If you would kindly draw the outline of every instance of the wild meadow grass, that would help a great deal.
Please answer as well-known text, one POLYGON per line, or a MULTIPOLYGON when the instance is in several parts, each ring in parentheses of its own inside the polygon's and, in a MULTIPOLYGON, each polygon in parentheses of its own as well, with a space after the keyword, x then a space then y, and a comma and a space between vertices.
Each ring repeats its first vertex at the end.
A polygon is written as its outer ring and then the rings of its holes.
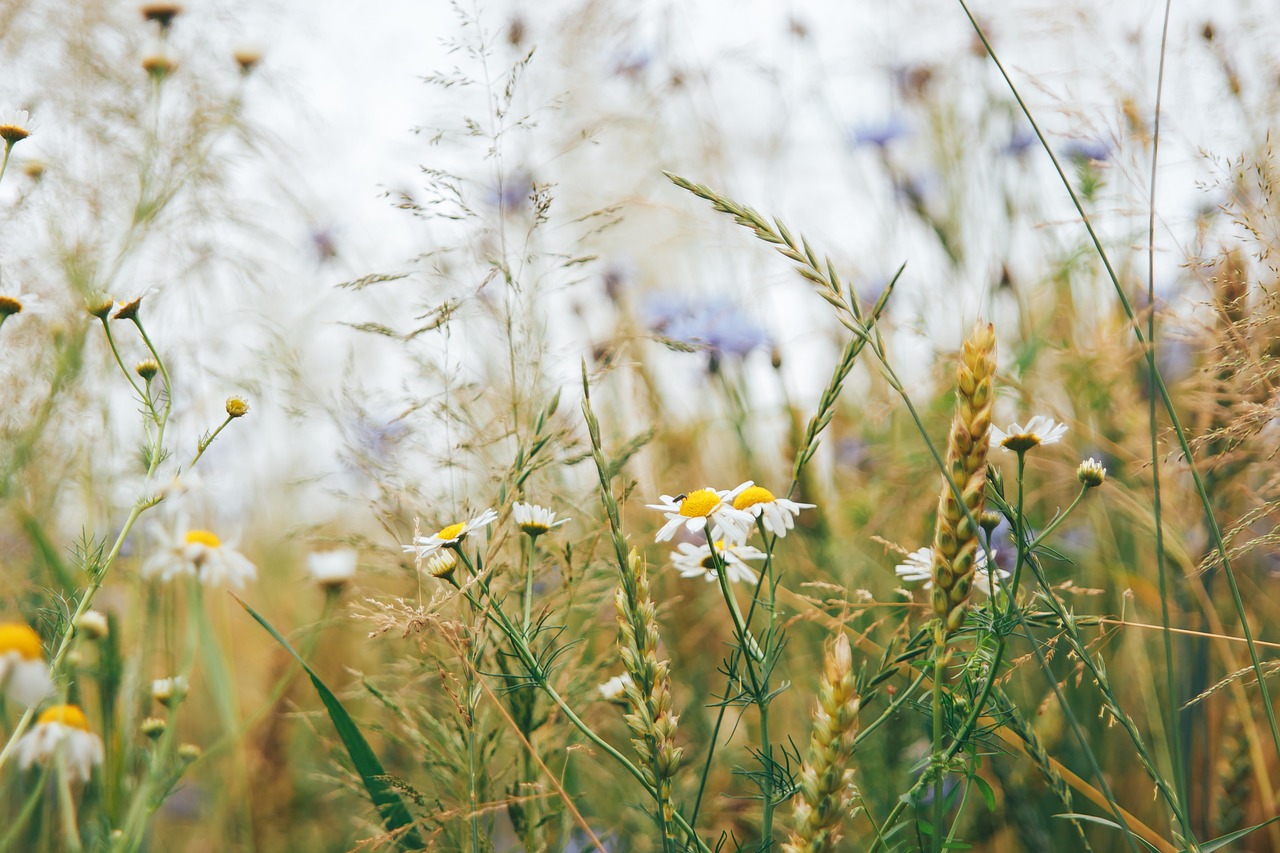
POLYGON ((0 86, 0 377, 0 850, 925 851, 1280 851, 1280 728, 1275 707, 1280 419, 1276 258, 1280 176, 1268 131, 1277 59, 1257 46, 1269 24, 1245 10, 1213 23, 1161 10, 1130 39, 1141 73, 1104 75, 1102 106, 1079 107, 1035 69, 1093 33, 1068 9, 1048 36, 1000 9, 938 3, 951 43, 858 84, 893 103, 884 120, 846 121, 824 67, 825 9, 767 25, 811 78, 733 52, 681 51, 689 34, 610 3, 565 3, 537 14, 459 2, 449 12, 448 67, 424 72, 418 184, 375 191, 420 230, 399 265, 360 268, 335 233, 314 229, 306 262, 288 261, 276 230, 302 195, 283 183, 291 140, 251 107, 274 92, 270 52, 227 48, 227 19, 168 4, 59 6, 0 1, 0 51, 28 95, 0 86), (1215 151, 1166 126, 1166 72, 1182 116, 1237 111, 1215 151), (785 91, 780 118, 715 107, 743 97, 759 109, 785 91))

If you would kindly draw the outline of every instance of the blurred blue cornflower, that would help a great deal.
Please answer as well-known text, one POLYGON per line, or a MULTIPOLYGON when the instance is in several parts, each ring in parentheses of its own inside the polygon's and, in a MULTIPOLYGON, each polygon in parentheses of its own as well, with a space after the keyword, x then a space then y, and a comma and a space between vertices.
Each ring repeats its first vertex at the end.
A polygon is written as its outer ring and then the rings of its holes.
POLYGON ((1108 160, 1111 153, 1109 145, 1105 141, 1098 139, 1076 139, 1068 142, 1061 150, 1062 155, 1075 162, 1098 162, 1108 160))
POLYGON ((524 208, 528 205, 534 189, 532 179, 528 174, 518 173, 505 177, 500 185, 490 187, 485 197, 486 203, 492 208, 496 209, 505 214, 514 212, 524 208))
POLYGON ((1037 144, 1038 140, 1031 128, 1023 126, 1014 131, 1008 143, 1003 147, 1002 152, 1007 155, 1016 157, 1026 153, 1029 149, 1037 144))
POLYGON ((904 119, 895 116, 881 122, 868 122, 857 125, 851 130, 850 137, 852 143, 856 148, 869 145, 883 149, 895 140, 910 135, 910 128, 904 119))
POLYGON ((646 323, 651 330, 672 340, 698 347, 706 351, 715 363, 724 356, 743 357, 755 349, 768 346, 770 342, 768 332, 747 316, 740 305, 724 298, 712 296, 694 299, 678 294, 660 293, 653 295, 647 300, 644 311, 646 323))

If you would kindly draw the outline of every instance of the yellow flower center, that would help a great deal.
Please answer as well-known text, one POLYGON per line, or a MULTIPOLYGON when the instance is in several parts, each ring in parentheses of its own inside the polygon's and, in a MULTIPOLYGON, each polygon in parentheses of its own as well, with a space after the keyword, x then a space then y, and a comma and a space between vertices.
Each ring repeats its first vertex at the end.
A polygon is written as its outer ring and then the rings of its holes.
MULTIPOLYGON (((700 565, 707 570, 715 570, 715 563, 710 551, 703 559, 700 565)), ((726 562, 725 542, 722 540, 716 540, 714 546, 716 551, 721 557, 722 562, 726 562)))
POLYGON ((29 137, 30 133, 27 129, 16 125, 8 124, 4 124, 0 126, 0 138, 11 144, 29 137))
POLYGON ((52 706, 41 713, 37 720, 37 724, 42 724, 56 722, 88 732, 90 727, 86 716, 79 706, 69 704, 52 706))
POLYGON ((39 660, 43 658, 42 643, 36 632, 26 625, 18 623, 2 623, 0 627, 0 654, 11 652, 16 652, 19 657, 25 660, 39 660))
POLYGON ((0 316, 8 316, 22 312, 22 304, 18 299, 7 296, 0 296, 0 316))
POLYGON ((460 522, 448 526, 440 530, 436 535, 438 539, 447 541, 456 539, 465 532, 467 526, 465 522, 460 522))
POLYGON ((1033 433, 1018 433, 1006 437, 1001 443, 1003 447, 1018 453, 1023 453, 1041 444, 1041 437, 1033 433))
POLYGON ((692 518, 699 517, 706 517, 721 504, 721 499, 715 491, 708 489, 702 489, 688 493, 680 505, 679 515, 692 518))
POLYGON ((765 488, 758 486, 751 486, 746 489, 737 496, 732 504, 734 508, 740 510, 744 510, 757 504, 772 502, 776 500, 775 495, 765 488))
POLYGON ((221 541, 217 535, 207 530, 195 529, 187 531, 184 537, 185 543, 189 545, 194 544, 198 544, 206 546, 210 548, 219 548, 221 545, 221 541))

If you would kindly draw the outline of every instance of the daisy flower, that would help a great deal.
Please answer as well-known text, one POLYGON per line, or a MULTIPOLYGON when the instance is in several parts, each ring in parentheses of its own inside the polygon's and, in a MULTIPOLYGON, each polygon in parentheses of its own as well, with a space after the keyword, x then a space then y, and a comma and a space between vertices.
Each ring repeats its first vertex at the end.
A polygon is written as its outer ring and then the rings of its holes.
POLYGON ((37 633, 26 624, 18 623, 0 623, 0 690, 13 700, 26 707, 34 707, 55 690, 44 656, 42 643, 37 633))
POLYGON ((1107 470, 1097 459, 1091 457, 1081 463, 1077 469, 1077 479, 1087 488, 1094 488, 1102 485, 1105 481, 1107 470))
POLYGON ((256 568, 253 563, 211 531, 199 529, 188 529, 183 532, 180 527, 171 536, 163 541, 162 546, 141 568, 143 578, 156 578, 165 583, 180 575, 196 576, 207 586, 227 586, 241 590, 247 581, 256 580, 256 568))
MULTIPOLYGON (((717 577, 710 547, 706 544, 696 545, 689 543, 680 543, 672 557, 673 564, 682 577, 703 577, 709 582, 715 582, 717 577)), ((756 573, 746 564, 745 560, 762 560, 766 558, 766 554, 753 546, 728 544, 723 541, 716 541, 716 551, 724 564, 728 580, 754 584, 757 578, 756 573)))
POLYGON ((190 691, 189 683, 186 677, 180 675, 152 680, 151 695, 154 700, 167 708, 175 707, 183 701, 190 691))
MULTIPOLYGON (((895 568, 896 575, 903 583, 913 583, 925 581, 923 589, 932 589, 932 576, 933 548, 924 547, 908 555, 903 563, 898 564, 895 568)), ((987 569, 987 559, 985 550, 979 550, 976 554, 973 587, 986 595, 991 596, 991 574, 987 569)), ((995 571, 996 586, 1009 577, 1011 573, 998 567, 995 571)), ((996 557, 996 551, 992 548, 992 556, 996 557)))
POLYGON ((763 519, 763 528, 779 537, 785 537, 788 530, 794 528, 794 520, 802 509, 815 508, 814 504, 800 503, 783 498, 778 498, 769 490, 755 485, 753 481, 747 481, 731 491, 727 497, 732 499, 732 508, 750 513, 754 518, 763 519))
POLYGON ((691 532, 704 532, 710 520, 712 537, 736 544, 745 542, 751 529, 752 517, 750 513, 736 509, 726 501, 731 492, 705 488, 674 497, 661 495, 662 504, 646 506, 664 512, 668 522, 656 533, 655 540, 661 542, 670 540, 682 525, 691 532))
POLYGON ((534 538, 545 533, 554 528, 567 523, 570 519, 566 518, 556 521, 556 513, 550 509, 537 505, 516 501, 513 505, 513 516, 516 524, 522 532, 534 538))
POLYGON ((147 297, 157 292, 157 288, 149 287, 128 295, 125 299, 116 300, 116 311, 111 318, 119 320, 123 319, 131 320, 137 317, 142 301, 147 297))
POLYGON ((621 675, 613 677, 598 686, 598 690, 603 699, 611 702, 620 703, 626 703, 626 688, 634 682, 628 672, 621 675))
POLYGON ((33 293, 21 293, 15 296, 0 294, 0 318, 26 312, 30 314, 40 314, 41 299, 33 293))
POLYGON ((313 552, 307 555, 307 567, 311 579, 325 589, 339 589, 349 582, 355 575, 357 563, 357 553, 351 549, 338 549, 329 551, 313 552))
POLYGON ((28 137, 34 128, 28 110, 19 110, 6 109, 0 111, 0 138, 6 145, 10 146, 28 137))
POLYGON ((105 755, 102 739, 90 730, 88 720, 79 706, 69 704, 52 706, 40 714, 34 727, 17 742, 15 752, 20 767, 25 770, 37 763, 46 763, 58 755, 64 759, 68 775, 74 780, 88 781, 91 775, 92 766, 101 764, 105 755))
POLYGON ((1006 432, 993 424, 990 433, 990 442, 992 446, 1000 446, 1005 452, 1012 451, 1023 453, 1037 446, 1059 442, 1067 430, 1067 425, 1055 422, 1052 418, 1038 415, 1032 417, 1024 427, 1016 423, 1012 423, 1006 432))
POLYGON ((449 547, 456 547, 472 530, 490 525, 499 515, 492 509, 487 509, 477 516, 465 521, 450 524, 431 536, 415 536, 412 544, 403 546, 404 552, 415 552, 418 559, 426 558, 442 548, 449 547))

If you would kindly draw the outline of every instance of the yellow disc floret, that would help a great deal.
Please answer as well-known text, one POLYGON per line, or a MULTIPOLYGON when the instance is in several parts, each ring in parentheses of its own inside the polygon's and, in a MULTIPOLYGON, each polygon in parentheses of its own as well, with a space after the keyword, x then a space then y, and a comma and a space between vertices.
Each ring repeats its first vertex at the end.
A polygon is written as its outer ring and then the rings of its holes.
POLYGON ((70 704, 53 706, 42 712, 37 719, 37 724, 54 723, 54 722, 86 731, 90 731, 89 723, 85 714, 79 706, 70 704))
POLYGON ((700 489, 687 494, 680 504, 679 515, 692 518, 701 517, 706 517, 721 504, 721 500, 718 494, 710 489, 700 489))
POLYGON ((27 625, 19 623, 2 623, 0 627, 0 655, 13 652, 25 660, 39 660, 43 658, 42 644, 38 634, 27 625))
POLYGON ((733 507, 739 510, 744 510, 752 506, 763 503, 769 503, 776 500, 775 495, 765 488, 758 486, 751 486, 741 492, 734 500, 733 507))
POLYGON ((458 538, 465 533, 467 526, 465 522, 460 522, 448 526, 442 529, 436 534, 436 538, 440 540, 447 541, 453 540, 458 538))
POLYGON ((194 529, 187 531, 184 538, 187 545, 198 544, 213 548, 219 548, 221 545, 221 541, 217 535, 207 530, 194 529))

